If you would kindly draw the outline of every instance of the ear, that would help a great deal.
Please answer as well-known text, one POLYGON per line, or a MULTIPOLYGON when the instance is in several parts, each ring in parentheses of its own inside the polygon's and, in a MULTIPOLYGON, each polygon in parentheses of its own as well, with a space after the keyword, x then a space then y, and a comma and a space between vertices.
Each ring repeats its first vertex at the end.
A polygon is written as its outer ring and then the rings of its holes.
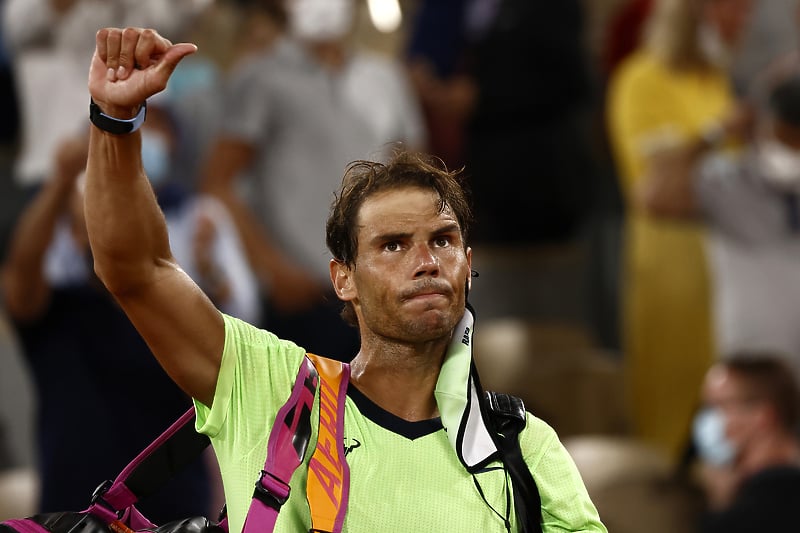
POLYGON ((329 265, 331 281, 338 298, 343 301, 352 301, 357 295, 354 282, 352 269, 342 262, 331 259, 329 265))
POLYGON ((466 252, 467 265, 468 271, 466 283, 467 291, 471 291, 472 277, 472 251, 471 247, 467 247, 465 252, 466 252))

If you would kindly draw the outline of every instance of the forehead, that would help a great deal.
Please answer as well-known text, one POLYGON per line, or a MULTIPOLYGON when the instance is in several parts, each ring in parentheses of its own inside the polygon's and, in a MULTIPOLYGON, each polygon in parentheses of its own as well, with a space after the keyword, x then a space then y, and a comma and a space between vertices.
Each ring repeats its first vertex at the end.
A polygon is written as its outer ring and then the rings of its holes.
POLYGON ((436 191, 414 186, 409 186, 381 191, 374 193, 366 199, 359 208, 357 220, 360 231, 382 228, 399 225, 404 226, 441 221, 456 222, 456 218, 449 207, 445 206, 443 211, 439 213, 440 199, 436 191))
POLYGON ((723 402, 732 398, 739 397, 748 393, 748 387, 746 382, 735 372, 723 366, 714 367, 708 374, 704 386, 704 395, 707 402, 723 402))

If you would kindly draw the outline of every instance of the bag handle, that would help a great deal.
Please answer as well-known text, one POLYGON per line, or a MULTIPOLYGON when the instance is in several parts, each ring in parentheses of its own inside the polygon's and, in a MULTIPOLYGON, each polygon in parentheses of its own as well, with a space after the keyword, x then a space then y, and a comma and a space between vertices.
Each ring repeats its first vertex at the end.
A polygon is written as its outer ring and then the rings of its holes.
POLYGON ((117 519, 119 512, 129 507, 142 498, 154 493, 176 474, 193 461, 209 446, 210 442, 208 436, 197 433, 194 428, 195 411, 193 406, 133 459, 118 475, 114 481, 106 481, 97 488, 92 497, 90 506, 87 511, 109 522, 117 519))

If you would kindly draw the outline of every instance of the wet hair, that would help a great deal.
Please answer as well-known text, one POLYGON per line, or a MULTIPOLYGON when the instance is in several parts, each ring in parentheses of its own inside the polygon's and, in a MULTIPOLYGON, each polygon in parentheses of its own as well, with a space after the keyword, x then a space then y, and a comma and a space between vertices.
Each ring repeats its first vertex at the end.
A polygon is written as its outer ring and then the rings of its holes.
POLYGON ((771 91, 768 98, 768 106, 770 111, 775 117, 791 126, 800 128, 800 73, 795 73, 779 82, 775 86, 771 91))
POLYGON ((725 368, 743 380, 754 398, 767 403, 772 406, 781 425, 786 429, 793 432, 797 431, 800 424, 800 391, 792 367, 779 356, 770 353, 752 352, 742 352, 731 355, 722 362, 725 368))
MULTIPOLYGON (((472 211, 469 193, 462 170, 449 171, 441 159, 422 153, 396 148, 387 162, 358 160, 349 164, 344 174, 340 189, 335 195, 326 226, 326 240, 328 248, 335 260, 352 268, 356 268, 358 244, 358 219, 360 208, 367 199, 378 192, 413 187, 434 191, 439 197, 439 213, 449 209, 458 222, 463 242, 466 247, 469 229, 472 222, 472 211)), ((341 316, 350 324, 355 325, 355 314, 351 305, 346 305, 341 316)))

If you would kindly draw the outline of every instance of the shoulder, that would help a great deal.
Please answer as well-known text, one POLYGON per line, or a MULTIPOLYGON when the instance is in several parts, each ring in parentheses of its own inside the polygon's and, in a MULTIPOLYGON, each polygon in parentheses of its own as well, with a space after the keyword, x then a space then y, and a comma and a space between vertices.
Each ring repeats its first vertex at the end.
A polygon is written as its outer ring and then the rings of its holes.
POLYGON ((526 412, 526 424, 519 437, 523 455, 527 463, 533 468, 541 461, 543 457, 549 454, 553 448, 560 448, 561 444, 555 431, 548 423, 529 412, 526 412))
POLYGON ((651 54, 645 51, 638 51, 627 58, 620 64, 614 72, 611 79, 611 86, 616 88, 642 84, 653 83, 657 81, 668 77, 666 66, 651 54))
POLYGON ((800 500, 800 468, 793 466, 780 466, 766 469, 752 476, 742 485, 742 496, 757 496, 760 498, 768 498, 775 495, 790 494, 795 494, 800 500))

